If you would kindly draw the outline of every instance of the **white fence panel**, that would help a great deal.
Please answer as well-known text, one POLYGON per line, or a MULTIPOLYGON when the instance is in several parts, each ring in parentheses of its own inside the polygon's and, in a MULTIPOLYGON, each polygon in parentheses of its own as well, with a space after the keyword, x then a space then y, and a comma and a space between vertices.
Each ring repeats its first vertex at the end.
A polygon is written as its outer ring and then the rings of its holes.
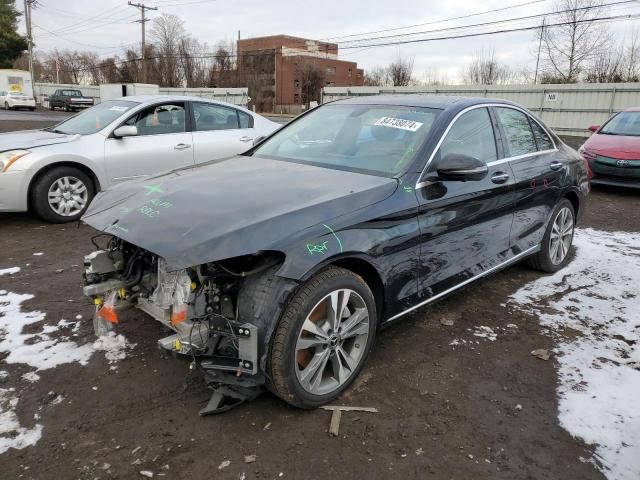
POLYGON ((631 106, 640 106, 640 83, 615 84, 512 85, 462 85, 419 87, 324 87, 322 95, 322 102, 357 96, 393 94, 408 94, 488 97, 513 101, 529 109, 541 118, 545 123, 559 134, 566 135, 588 136, 588 126, 596 124, 601 124, 613 114, 631 106))
MULTIPOLYGON (((165 95, 178 95, 191 96, 216 100, 244 107, 248 104, 248 88, 244 87, 235 87, 233 88, 160 88, 159 93, 165 95)), ((93 98, 96 104, 100 102, 100 87, 92 85, 58 84, 48 83, 35 83, 34 88, 34 93, 39 104, 44 104, 44 99, 53 94, 56 90, 64 88, 77 89, 81 90, 84 95, 93 98)))

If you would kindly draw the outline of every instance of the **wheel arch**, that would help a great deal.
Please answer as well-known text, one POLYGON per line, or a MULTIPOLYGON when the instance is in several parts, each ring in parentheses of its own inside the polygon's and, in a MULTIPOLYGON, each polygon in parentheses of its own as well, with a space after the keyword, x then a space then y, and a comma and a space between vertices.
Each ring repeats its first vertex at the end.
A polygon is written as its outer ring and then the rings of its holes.
POLYGON ((565 193, 563 197, 569 200, 573 206, 575 218, 578 219, 581 213, 581 201, 580 196, 574 190, 570 190, 565 193))
POLYGON ((304 275, 300 280, 305 282, 321 270, 327 267, 332 266, 340 267, 350 271, 361 277, 372 291, 376 303, 377 317, 379 323, 383 317, 383 313, 385 306, 385 291, 382 277, 378 269, 371 260, 360 254, 349 254, 330 258, 323 262, 318 264, 304 275))
POLYGON ((87 175, 91 180, 93 184, 95 193, 98 193, 101 188, 100 182, 94 171, 89 167, 79 162, 71 161, 60 161, 51 163, 41 167, 31 179, 27 190, 28 204, 28 208, 32 209, 32 189, 34 184, 46 173, 54 168, 61 167, 70 167, 78 169, 87 175))

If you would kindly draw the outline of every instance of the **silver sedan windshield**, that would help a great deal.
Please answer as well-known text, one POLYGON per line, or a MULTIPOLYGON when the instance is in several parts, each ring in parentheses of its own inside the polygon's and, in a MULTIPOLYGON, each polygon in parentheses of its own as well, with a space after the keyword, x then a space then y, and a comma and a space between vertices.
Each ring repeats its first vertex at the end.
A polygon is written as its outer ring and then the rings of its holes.
POLYGON ((80 113, 49 129, 51 131, 58 133, 87 135, 96 133, 121 116, 139 104, 138 102, 122 100, 110 100, 99 104, 80 113))

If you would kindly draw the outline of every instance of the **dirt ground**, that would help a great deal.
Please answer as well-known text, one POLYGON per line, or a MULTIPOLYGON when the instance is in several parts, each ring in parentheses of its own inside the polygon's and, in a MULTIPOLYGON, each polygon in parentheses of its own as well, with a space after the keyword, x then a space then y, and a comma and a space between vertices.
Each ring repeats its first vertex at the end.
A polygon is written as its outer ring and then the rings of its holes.
MULTIPOLYGON (((0 454, 0 479, 135 479, 143 469, 154 472, 154 478, 193 479, 289 478, 294 479, 428 478, 433 479, 599 479, 604 477, 589 463, 580 460, 591 456, 588 448, 563 430, 557 423, 556 374, 553 361, 538 360, 529 353, 536 348, 553 349, 552 339, 541 334, 537 319, 524 313, 515 313, 499 306, 518 288, 541 275, 519 264, 415 314, 380 333, 367 365, 357 382, 339 399, 340 404, 376 407, 380 413, 343 413, 339 438, 328 437, 330 412, 297 410, 268 394, 223 415, 200 418, 197 413, 210 397, 197 373, 189 373, 187 360, 161 355, 155 341, 163 335, 160 325, 137 312, 129 313, 118 328, 135 347, 112 369, 103 354, 95 353, 84 367, 75 362, 39 372, 40 380, 31 384, 20 377, 28 370, 21 364, 6 364, 0 353, 0 369, 10 373, 0 380, 1 388, 15 387, 20 399, 16 410, 22 426, 29 428, 35 425, 34 412, 39 412, 43 436, 35 446, 0 454), (482 324, 501 332, 498 339, 457 348, 449 345, 454 338, 473 338, 468 329, 482 324), (244 461, 249 454, 257 457, 251 464, 244 461)), ((81 345, 94 341, 91 319, 93 308, 81 294, 82 256, 93 249, 88 239, 95 232, 87 226, 45 224, 28 214, 4 214, 0 216, 0 268, 21 266, 19 274, 0 276, 0 289, 35 296, 22 304, 22 310, 46 312, 45 320, 32 328, 84 316, 74 341, 81 345)), ((580 226, 613 231, 640 231, 640 192, 597 189, 592 193, 580 226)), ((5 123, 0 129, 15 129, 5 123)))

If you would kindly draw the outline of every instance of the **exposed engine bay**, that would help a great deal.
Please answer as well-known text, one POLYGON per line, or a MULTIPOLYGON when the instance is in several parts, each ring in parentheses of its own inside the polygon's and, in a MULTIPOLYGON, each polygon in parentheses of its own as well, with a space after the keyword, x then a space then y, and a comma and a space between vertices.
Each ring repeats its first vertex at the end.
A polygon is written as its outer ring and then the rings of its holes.
POLYGON ((158 340, 158 346, 164 350, 191 358, 191 368, 201 367, 207 384, 214 392, 208 406, 199 412, 203 415, 225 411, 260 394, 265 380, 258 367, 258 327, 252 324, 240 321, 238 317, 238 296, 246 278, 264 271, 280 263, 282 259, 277 253, 250 255, 175 271, 168 271, 164 259, 114 236, 110 236, 106 245, 101 247, 96 241, 102 234, 91 240, 98 249, 85 257, 84 294, 95 302, 94 328, 97 335, 102 335, 112 330, 119 321, 118 311, 128 307, 138 308, 171 330, 172 334, 158 340))

